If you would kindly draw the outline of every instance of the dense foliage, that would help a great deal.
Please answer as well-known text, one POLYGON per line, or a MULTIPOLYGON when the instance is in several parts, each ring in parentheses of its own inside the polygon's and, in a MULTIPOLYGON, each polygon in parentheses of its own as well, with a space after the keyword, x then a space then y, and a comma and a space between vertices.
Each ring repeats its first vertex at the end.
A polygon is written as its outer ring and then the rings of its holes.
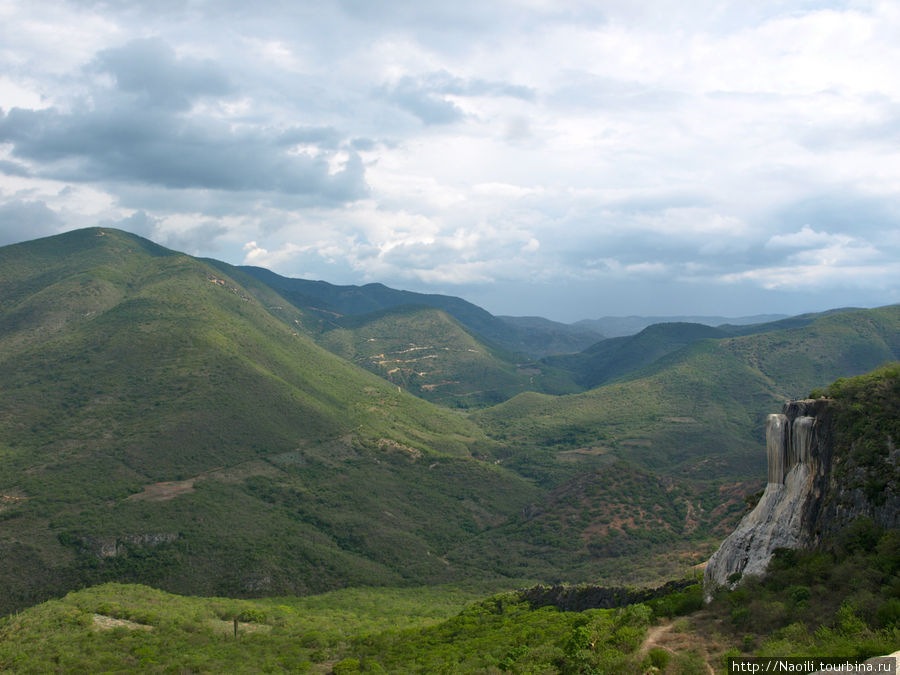
POLYGON ((782 549, 776 552, 765 578, 748 578, 735 590, 718 594, 710 607, 711 612, 729 632, 733 656, 739 653, 766 656, 813 656, 861 659, 894 652, 900 644, 900 530, 883 531, 870 521, 862 519, 843 531, 830 550, 807 552, 782 549))
POLYGON ((437 587, 408 589, 350 589, 313 597, 258 600, 182 597, 141 586, 109 584, 71 593, 0 621, 0 669, 26 673, 121 671, 202 673, 211 672, 402 672, 431 673, 482 672, 643 673, 655 657, 640 650, 650 623, 694 610, 701 600, 697 586, 648 602, 616 609, 563 612, 553 607, 533 608, 516 592, 503 593, 472 603, 484 588, 437 587))

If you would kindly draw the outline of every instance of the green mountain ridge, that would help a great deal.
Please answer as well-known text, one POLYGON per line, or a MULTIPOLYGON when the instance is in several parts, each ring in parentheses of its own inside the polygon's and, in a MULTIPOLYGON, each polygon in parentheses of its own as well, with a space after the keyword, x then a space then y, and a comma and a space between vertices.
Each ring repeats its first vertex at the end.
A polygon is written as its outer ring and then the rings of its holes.
POLYGON ((550 353, 577 352, 600 339, 601 335, 589 329, 542 319, 537 321, 526 318, 508 319, 494 316, 485 310, 458 297, 436 294, 426 294, 393 289, 379 283, 367 284, 363 286, 337 286, 327 282, 283 277, 263 268, 245 266, 239 268, 275 289, 299 307, 315 311, 326 322, 340 315, 366 314, 405 305, 424 305, 445 311, 465 326, 485 339, 510 352, 522 352, 534 358, 550 353))
POLYGON ((468 330, 454 318, 441 310, 414 305, 405 305, 367 314, 335 318, 336 327, 317 336, 319 344, 425 399, 451 407, 464 407, 489 405, 503 401, 522 391, 537 390, 555 394, 579 391, 579 387, 564 373, 555 368, 537 362, 525 360, 504 352, 468 330))
POLYGON ((688 475, 701 469, 709 477, 731 478, 756 474, 765 458, 754 452, 766 415, 790 398, 796 398, 839 377, 858 374, 900 357, 900 304, 877 309, 843 312, 818 318, 807 326, 740 337, 697 340, 611 383, 583 393, 554 397, 527 392, 496 406, 473 413, 473 418, 498 441, 564 451, 581 447, 599 447, 619 457, 668 473, 688 475))
MULTIPOLYGON (((489 454, 493 444, 467 419, 412 396, 323 349, 261 304, 238 282, 202 262, 116 230, 91 228, 0 250, 0 359, 2 430, 0 477, 3 565, 1 607, 19 606, 75 586, 110 579, 151 581, 173 590, 213 593, 307 592, 351 584, 437 580, 465 574, 440 560, 441 551, 516 511, 535 491, 527 480, 470 454, 489 454)), ((287 302, 271 297, 279 312, 290 312, 287 302)))
POLYGON ((665 356, 695 341, 710 338, 721 338, 729 335, 725 331, 701 324, 675 322, 654 324, 632 336, 612 338, 599 342, 577 354, 544 357, 542 361, 547 364, 571 372, 578 383, 586 389, 591 389, 645 367, 665 356))
POLYGON ((400 305, 365 314, 336 316, 293 300, 239 268, 186 256, 117 230, 94 228, 0 249, 0 440, 0 549, 9 564, 0 569, 0 607, 21 607, 73 588, 110 580, 151 583, 173 592, 240 595, 319 592, 348 585, 403 585, 481 579, 595 580, 605 576, 627 583, 655 581, 691 566, 709 552, 721 529, 735 522, 765 458, 759 450, 763 417, 788 397, 897 357, 899 307, 838 313, 801 327, 740 337, 705 337, 707 329, 669 324, 595 350, 618 378, 590 391, 556 396, 522 388, 559 392, 573 385, 559 369, 512 356, 442 309, 400 305), (408 391, 439 400, 448 393, 475 406, 517 394, 499 405, 465 413, 412 396, 408 391), (403 355, 410 348, 430 364, 425 369, 403 355))

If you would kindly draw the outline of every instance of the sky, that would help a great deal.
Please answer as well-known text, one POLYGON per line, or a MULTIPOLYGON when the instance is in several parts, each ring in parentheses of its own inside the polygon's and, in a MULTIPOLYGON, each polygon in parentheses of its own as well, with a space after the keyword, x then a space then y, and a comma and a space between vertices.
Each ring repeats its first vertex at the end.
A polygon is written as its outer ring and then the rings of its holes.
POLYGON ((436 3, 413 0, 256 1, 0 0, 0 246, 95 225, 122 228, 183 252, 339 284, 380 282, 396 288, 461 296, 500 315, 535 315, 566 322, 609 315, 709 315, 794 314, 845 306, 874 307, 900 301, 900 2, 649 0, 458 0, 436 3))

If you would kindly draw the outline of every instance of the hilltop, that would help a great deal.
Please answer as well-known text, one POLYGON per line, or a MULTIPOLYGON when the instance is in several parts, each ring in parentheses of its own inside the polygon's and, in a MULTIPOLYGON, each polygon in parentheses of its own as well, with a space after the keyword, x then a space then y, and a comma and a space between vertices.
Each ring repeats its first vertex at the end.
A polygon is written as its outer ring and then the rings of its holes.
POLYGON ((0 360, 3 462, 0 471, 3 607, 21 606, 71 587, 108 579, 149 581, 173 590, 228 594, 306 592, 350 584, 437 580, 466 574, 440 559, 447 548, 513 513, 536 494, 530 482, 486 460, 494 446, 471 421, 421 400, 320 347, 290 320, 290 304, 261 286, 252 290, 208 264, 126 233, 105 229, 88 229, 0 249, 0 360))

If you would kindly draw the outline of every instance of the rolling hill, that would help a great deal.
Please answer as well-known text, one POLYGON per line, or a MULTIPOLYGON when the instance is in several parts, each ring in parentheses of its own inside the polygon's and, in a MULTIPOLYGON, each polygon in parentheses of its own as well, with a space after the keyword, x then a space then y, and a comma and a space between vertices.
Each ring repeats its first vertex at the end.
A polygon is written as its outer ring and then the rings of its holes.
POLYGON ((727 333, 716 328, 694 323, 673 322, 653 324, 632 336, 612 338, 598 342, 580 353, 545 357, 543 363, 570 372, 577 383, 586 389, 591 389, 645 367, 665 356, 697 340, 726 337, 727 333))
POLYGON ((0 457, 0 544, 6 564, 0 569, 1 607, 21 606, 65 589, 107 579, 140 580, 180 591, 240 594, 305 592, 352 584, 442 580, 465 573, 440 558, 450 547, 516 512, 537 493, 532 483, 486 460, 494 444, 467 419, 417 398, 321 348, 291 321, 291 305, 263 287, 250 290, 209 264, 120 231, 92 228, 0 249, 0 457))
POLYGON ((553 394, 570 393, 582 390, 566 373, 551 366, 506 353, 467 329, 449 314, 430 307, 406 305, 367 314, 335 318, 337 326, 316 336, 318 343, 334 353, 371 371, 424 399, 450 407, 466 407, 490 405, 504 401, 523 391, 540 391, 553 394))
POLYGON ((495 440, 536 449, 536 454, 592 448, 671 475, 699 475, 731 479, 758 473, 765 458, 756 452, 765 415, 789 398, 801 397, 836 378, 862 373, 900 356, 900 304, 882 308, 825 315, 804 326, 739 337, 698 340, 608 384, 583 393, 557 397, 528 393, 472 415, 495 440))
POLYGON ((601 334, 588 327, 565 324, 538 318, 495 317, 485 310, 458 297, 435 294, 425 294, 393 289, 378 283, 361 286, 338 286, 326 282, 284 277, 260 267, 242 266, 241 270, 270 286, 298 307, 309 310, 326 325, 338 316, 365 314, 408 305, 427 306, 444 311, 482 338, 509 352, 526 354, 533 358, 555 353, 578 352, 602 338, 601 334))
POLYGON ((657 579, 696 562, 738 515, 763 461, 760 445, 762 418, 784 399, 895 357, 900 347, 899 307, 833 314, 790 329, 726 338, 692 326, 665 326, 596 349, 598 369, 617 379, 587 392, 555 396, 522 388, 565 392, 573 383, 545 364, 517 361, 444 309, 406 305, 340 317, 309 306, 238 268, 186 256, 117 230, 92 228, 0 249, 0 501, 0 550, 8 564, 0 568, 0 606, 9 610, 87 584, 113 580, 149 583, 171 591, 242 596, 321 591, 349 585, 416 584, 471 579, 589 580, 605 574, 623 582, 657 579), (414 397, 404 389, 447 403, 446 396, 473 406, 517 394, 499 405, 466 413, 414 397))

